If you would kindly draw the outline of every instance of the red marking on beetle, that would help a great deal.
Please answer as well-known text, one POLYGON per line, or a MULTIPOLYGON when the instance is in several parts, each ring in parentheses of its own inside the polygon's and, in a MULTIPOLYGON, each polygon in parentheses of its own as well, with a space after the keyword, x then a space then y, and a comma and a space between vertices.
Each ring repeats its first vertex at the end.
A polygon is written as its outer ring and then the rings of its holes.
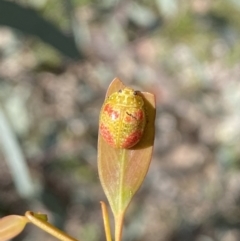
POLYGON ((137 120, 143 120, 144 116, 144 114, 143 110, 139 110, 135 112, 134 111, 134 116, 135 116, 137 120))
POLYGON ((112 106, 110 104, 106 104, 104 108, 104 111, 108 113, 111 113, 112 111, 112 106))
POLYGON ((113 137, 111 134, 110 130, 102 123, 100 126, 100 131, 103 138, 106 142, 113 146, 115 145, 113 137))
POLYGON ((129 123, 134 123, 142 121, 144 117, 144 114, 142 110, 137 110, 139 111, 135 111, 131 113, 126 112, 127 116, 125 117, 125 121, 129 123))
POLYGON ((104 108, 104 112, 105 112, 109 115, 112 120, 114 120, 118 119, 119 115, 119 111, 114 110, 110 104, 107 104, 104 108))
POLYGON ((125 120, 127 123, 131 123, 136 121, 137 120, 133 117, 135 116, 133 116, 129 113, 127 111, 127 114, 125 118, 125 120))
POLYGON ((142 135, 142 131, 138 130, 128 136, 125 140, 122 145, 122 148, 128 148, 133 146, 138 142, 142 135))

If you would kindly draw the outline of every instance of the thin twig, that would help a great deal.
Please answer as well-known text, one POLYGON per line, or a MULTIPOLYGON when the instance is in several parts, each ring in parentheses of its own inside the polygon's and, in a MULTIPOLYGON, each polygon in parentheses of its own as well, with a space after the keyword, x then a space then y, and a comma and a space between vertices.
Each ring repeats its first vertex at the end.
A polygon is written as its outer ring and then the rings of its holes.
POLYGON ((34 215, 34 213, 30 211, 27 211, 25 214, 29 221, 38 227, 47 232, 53 236, 57 238, 62 241, 80 241, 78 240, 73 238, 67 234, 57 228, 46 221, 40 218, 39 217, 38 219, 39 215, 34 215))
POLYGON ((102 212, 103 220, 104 222, 104 226, 106 238, 107 241, 112 241, 111 232, 110 226, 109 217, 106 204, 105 203, 101 201, 100 204, 101 204, 102 212))

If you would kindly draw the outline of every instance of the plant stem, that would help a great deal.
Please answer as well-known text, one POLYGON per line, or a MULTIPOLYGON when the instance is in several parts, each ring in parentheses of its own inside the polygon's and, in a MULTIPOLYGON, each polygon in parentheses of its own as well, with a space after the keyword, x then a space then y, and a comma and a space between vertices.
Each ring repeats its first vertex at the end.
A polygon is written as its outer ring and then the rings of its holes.
POLYGON ((115 241, 121 241, 122 239, 122 232, 123 226, 124 212, 120 214, 116 217, 115 218, 115 241))
POLYGON ((52 235, 62 241, 78 241, 78 240, 73 238, 67 234, 62 231, 58 229, 57 228, 46 221, 37 217, 40 215, 35 215, 33 212, 27 211, 25 214, 29 221, 38 227, 52 235))
POLYGON ((111 234, 111 232, 109 218, 106 204, 105 203, 101 201, 100 204, 101 202, 102 213, 104 224, 104 226, 106 238, 107 241, 112 241, 111 234))

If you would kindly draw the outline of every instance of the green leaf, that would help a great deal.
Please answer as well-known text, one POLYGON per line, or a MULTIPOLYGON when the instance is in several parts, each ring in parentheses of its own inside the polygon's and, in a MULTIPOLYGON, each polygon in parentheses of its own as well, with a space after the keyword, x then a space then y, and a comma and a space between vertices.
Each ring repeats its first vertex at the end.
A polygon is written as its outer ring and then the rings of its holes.
MULTIPOLYGON (((109 202, 115 218, 115 222, 121 223, 120 226, 121 226, 124 214, 133 196, 142 184, 148 170, 152 155, 153 146, 155 129, 154 127, 155 115, 155 96, 149 93, 141 92, 144 102, 145 112, 146 110, 147 122, 143 136, 138 144, 132 148, 128 149, 117 149, 110 146, 104 141, 100 134, 98 137, 98 168, 101 184, 109 202)), ((106 96, 107 97, 114 92, 125 87, 121 81, 115 78, 109 87, 106 96)), ((122 227, 115 227, 120 230, 122 227)))

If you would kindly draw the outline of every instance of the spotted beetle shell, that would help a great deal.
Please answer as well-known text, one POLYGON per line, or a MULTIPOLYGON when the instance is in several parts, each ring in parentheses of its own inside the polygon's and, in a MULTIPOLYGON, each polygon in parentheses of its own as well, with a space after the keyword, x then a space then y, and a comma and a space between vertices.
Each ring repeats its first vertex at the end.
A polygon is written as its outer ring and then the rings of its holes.
POLYGON ((143 98, 138 94, 138 92, 126 87, 122 90, 115 92, 108 97, 105 101, 102 107, 100 115, 100 133, 104 140, 112 147, 117 148, 127 149, 137 144, 140 140, 143 134, 146 122, 146 117, 143 98))

